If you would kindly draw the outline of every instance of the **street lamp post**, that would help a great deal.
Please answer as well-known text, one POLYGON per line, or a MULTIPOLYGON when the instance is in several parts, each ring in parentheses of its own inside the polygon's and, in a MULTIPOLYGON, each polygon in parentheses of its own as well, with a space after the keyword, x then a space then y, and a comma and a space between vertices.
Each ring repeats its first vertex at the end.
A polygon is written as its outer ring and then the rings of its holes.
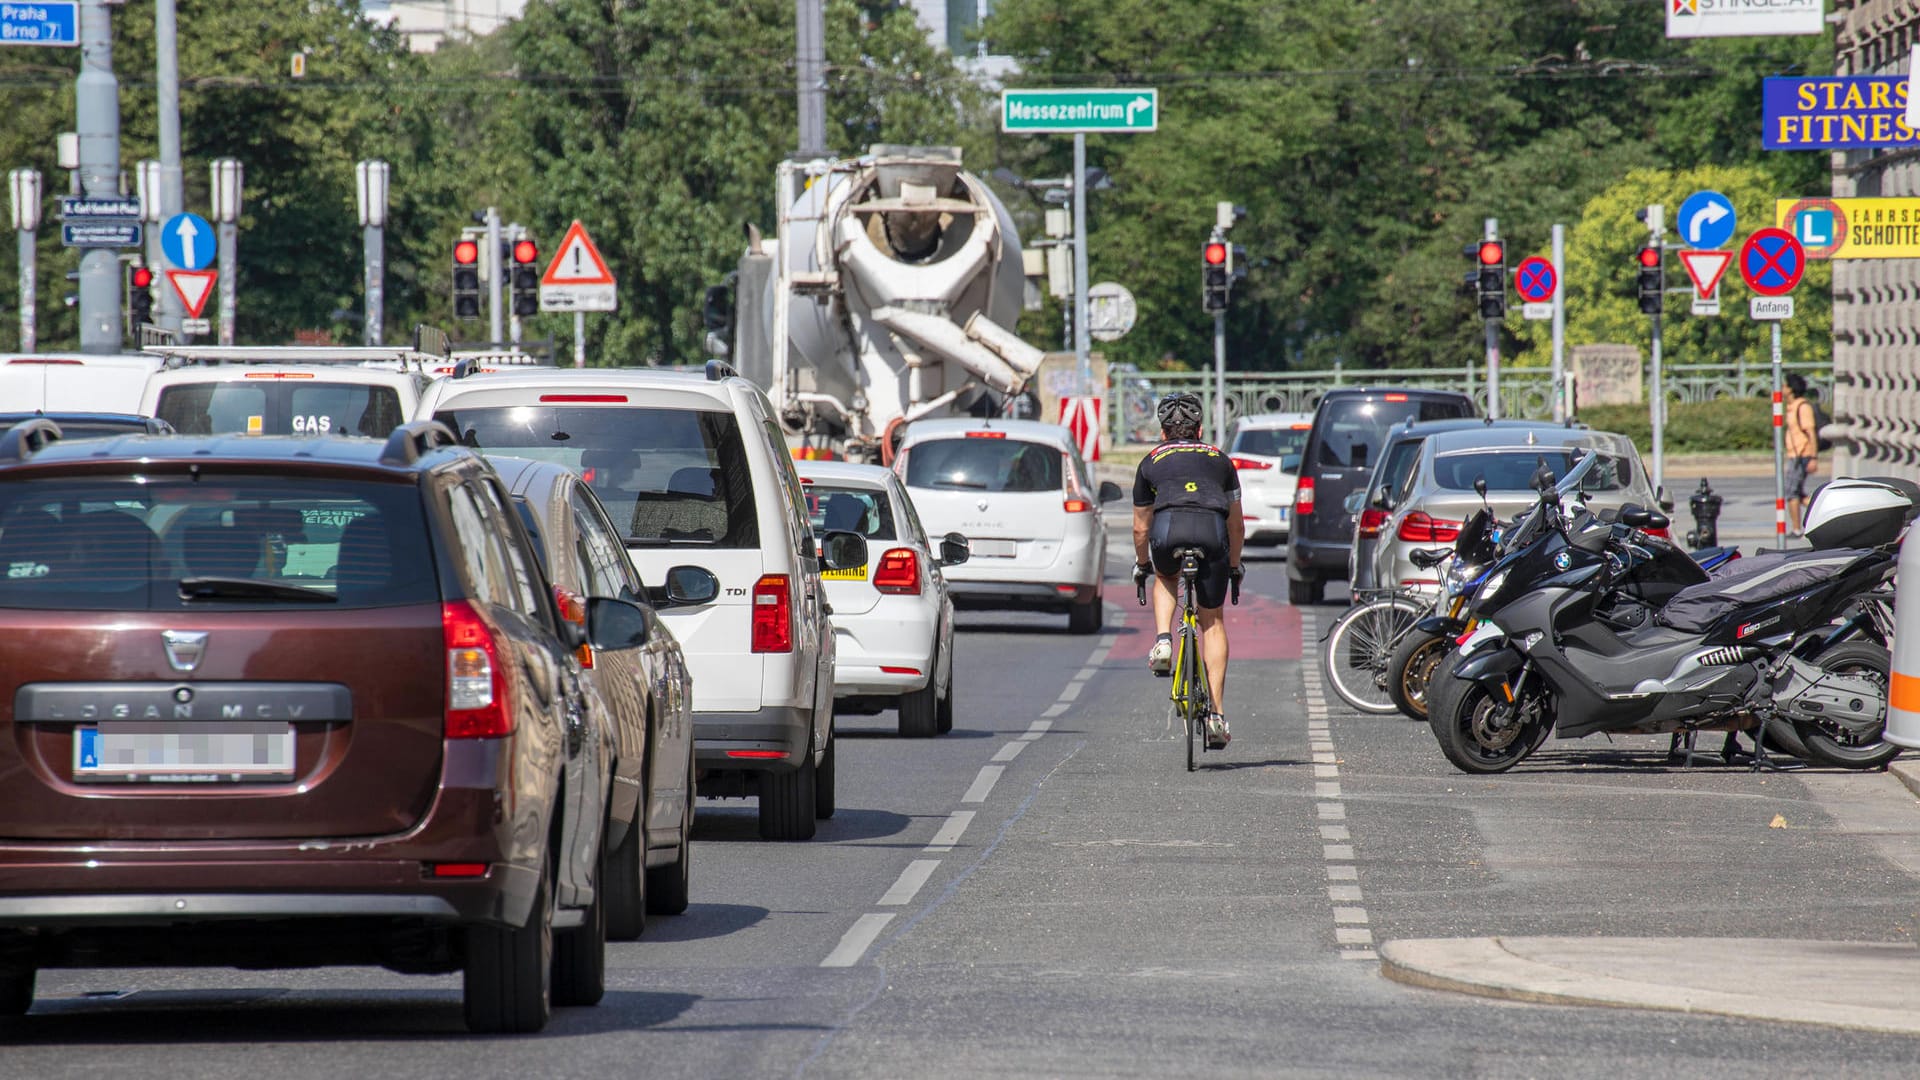
POLYGON ((37 169, 21 168, 10 172, 10 189, 13 226, 16 232, 18 244, 20 351, 30 353, 35 351, 37 343, 36 296, 37 253, 37 231, 42 211, 42 175, 37 169))
POLYGON ((231 158, 220 158, 211 163, 211 199, 218 241, 218 295, 220 326, 218 340, 220 345, 233 345, 235 341, 235 323, 237 300, 237 224, 241 209, 244 170, 241 162, 231 158))
POLYGON ((375 346, 382 344, 384 316, 384 229, 387 222, 390 188, 390 164, 383 160, 371 159, 356 163, 356 186, 359 222, 363 229, 364 345, 375 346))

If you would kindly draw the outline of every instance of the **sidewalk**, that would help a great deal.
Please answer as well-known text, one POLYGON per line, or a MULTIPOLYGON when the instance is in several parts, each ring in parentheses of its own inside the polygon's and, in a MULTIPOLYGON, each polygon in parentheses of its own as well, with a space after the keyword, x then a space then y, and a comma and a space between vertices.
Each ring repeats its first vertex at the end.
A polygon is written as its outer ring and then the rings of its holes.
MULTIPOLYGON (((1527 1003, 1654 1009, 1920 1036, 1920 946, 1898 943, 1720 938, 1482 937, 1455 939, 1409 939, 1384 942, 1379 949, 1383 976, 1408 985, 1527 1003)), ((1888 771, 1914 795, 1920 797, 1920 760, 1895 761, 1888 771)))

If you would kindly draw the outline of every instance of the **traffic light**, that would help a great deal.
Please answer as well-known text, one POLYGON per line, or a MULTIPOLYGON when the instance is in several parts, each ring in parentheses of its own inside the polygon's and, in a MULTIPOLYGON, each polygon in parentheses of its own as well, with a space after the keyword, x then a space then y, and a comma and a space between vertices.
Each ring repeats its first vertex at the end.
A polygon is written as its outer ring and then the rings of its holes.
POLYGON ((481 316, 480 276, 478 262, 480 251, 478 242, 470 239, 461 239, 454 245, 452 253, 452 288, 453 310, 455 317, 464 320, 478 320, 481 316))
POLYGON ((1484 240, 1469 249, 1477 264, 1477 291, 1480 315, 1486 320, 1498 320, 1504 318, 1506 307, 1505 283, 1506 279, 1504 244, 1497 240, 1484 240))
POLYGON ((152 291, 155 273, 149 268, 138 264, 128 267, 128 294, 129 328, 137 334, 139 327, 152 323, 154 299, 152 291))
POLYGON ((524 238, 514 243, 511 250, 511 313, 517 317, 529 317, 539 313, 538 298, 539 275, 536 265, 538 258, 537 244, 533 240, 524 238))
POLYGON ((1659 247, 1650 245, 1639 250, 1636 255, 1638 270, 1637 289, 1640 309, 1644 314, 1657 315, 1662 314, 1664 302, 1664 277, 1663 256, 1659 247))
POLYGON ((1203 310, 1210 314, 1218 314, 1227 310, 1230 293, 1232 271, 1230 246, 1223 242, 1214 239, 1203 246, 1203 310))

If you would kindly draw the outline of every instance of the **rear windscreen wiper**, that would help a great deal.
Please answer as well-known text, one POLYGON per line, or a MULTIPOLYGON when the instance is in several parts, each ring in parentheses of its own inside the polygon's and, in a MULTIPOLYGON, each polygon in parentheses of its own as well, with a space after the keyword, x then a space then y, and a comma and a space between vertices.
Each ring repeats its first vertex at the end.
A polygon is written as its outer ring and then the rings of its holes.
POLYGON ((244 599, 281 600, 334 603, 338 600, 334 594, 317 589, 256 579, 213 577, 190 577, 179 580, 180 597, 187 600, 206 599, 244 599))

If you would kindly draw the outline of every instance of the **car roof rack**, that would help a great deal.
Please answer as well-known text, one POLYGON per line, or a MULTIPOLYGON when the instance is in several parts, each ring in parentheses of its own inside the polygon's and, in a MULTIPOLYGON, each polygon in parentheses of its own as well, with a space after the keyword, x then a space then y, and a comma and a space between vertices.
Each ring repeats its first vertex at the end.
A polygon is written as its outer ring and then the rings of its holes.
POLYGON ((379 457, 380 463, 394 465, 412 465, 426 454, 436 449, 460 445, 457 436, 446 424, 432 420, 415 420, 394 428, 379 457))
POLYGON ((36 417, 17 424, 0 436, 0 462, 22 462, 52 443, 62 438, 62 431, 53 420, 36 417))
POLYGON ((411 344, 395 346, 282 345, 270 346, 196 345, 142 341, 142 353, 162 357, 168 368, 196 365, 249 364, 343 365, 376 367, 390 365, 400 371, 419 370, 429 363, 447 363, 451 354, 449 339, 443 331, 423 325, 417 326, 411 344))

